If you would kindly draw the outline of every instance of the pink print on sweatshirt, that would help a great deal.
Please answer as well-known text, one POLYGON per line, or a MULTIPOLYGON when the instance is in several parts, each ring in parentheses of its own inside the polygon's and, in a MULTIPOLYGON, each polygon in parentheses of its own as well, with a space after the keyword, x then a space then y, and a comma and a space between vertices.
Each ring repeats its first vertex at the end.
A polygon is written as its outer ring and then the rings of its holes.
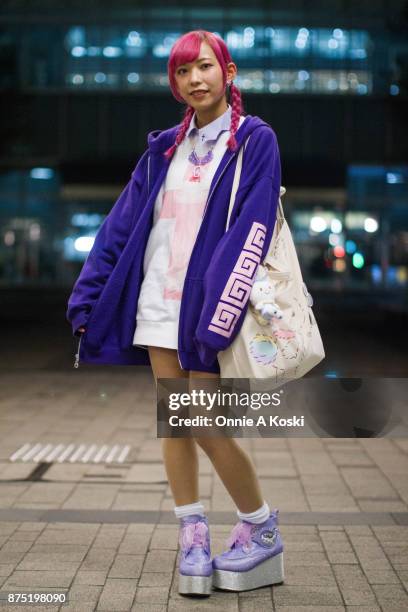
POLYGON ((173 231, 171 238, 169 263, 166 273, 166 281, 163 293, 164 299, 181 300, 184 280, 186 271, 201 221, 206 200, 207 190, 200 192, 196 190, 178 189, 164 192, 162 208, 159 219, 175 219, 173 231))

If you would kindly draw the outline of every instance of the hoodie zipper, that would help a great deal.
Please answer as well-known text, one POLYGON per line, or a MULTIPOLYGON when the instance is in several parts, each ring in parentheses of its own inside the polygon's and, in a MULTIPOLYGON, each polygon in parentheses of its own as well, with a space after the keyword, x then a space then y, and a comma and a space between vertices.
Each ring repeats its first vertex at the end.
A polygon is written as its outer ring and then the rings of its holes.
MULTIPOLYGON (((232 161, 237 155, 239 151, 239 149, 237 149, 237 150, 234 154, 228 161, 225 165, 211 191, 207 199, 201 222, 200 229, 203 226, 204 220, 208 205, 217 186, 227 168, 232 161)), ((197 241, 198 236, 197 234, 196 243, 197 241)), ((191 263, 191 259, 190 257, 190 261, 191 263)), ((188 274, 188 269, 187 272, 188 274)))
POLYGON ((74 366, 72 367, 77 368, 79 367, 79 358, 80 348, 82 337, 82 332, 81 335, 79 339, 78 345, 77 352, 75 355, 75 359, 74 366))
POLYGON ((207 200, 203 214, 202 219, 202 223, 204 220, 204 216, 205 216, 208 205, 211 198, 215 189, 224 173, 229 165, 236 156, 239 151, 239 149, 237 149, 237 150, 234 154, 228 161, 225 165, 213 187, 213 188, 208 197, 207 200))
POLYGON ((203 214, 202 220, 204 220, 204 218, 207 208, 209 202, 215 189, 219 182, 222 176, 233 159, 238 156, 241 146, 243 146, 245 152, 246 147, 249 139, 249 135, 244 142, 237 149, 225 165, 213 187, 213 188, 208 197, 207 200, 203 214))

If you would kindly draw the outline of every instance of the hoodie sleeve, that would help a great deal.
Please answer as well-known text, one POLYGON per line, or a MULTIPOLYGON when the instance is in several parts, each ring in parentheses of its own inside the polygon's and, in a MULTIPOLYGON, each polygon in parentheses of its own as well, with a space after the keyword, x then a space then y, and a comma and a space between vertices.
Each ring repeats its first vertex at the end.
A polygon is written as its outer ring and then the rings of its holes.
POLYGON ((204 277, 204 301, 198 325, 195 332, 194 341, 201 360, 206 365, 211 366, 217 358, 217 353, 226 349, 233 341, 241 328, 248 305, 248 301, 258 266, 267 254, 274 228, 280 191, 281 177, 280 155, 276 136, 272 128, 266 127, 259 129, 260 134, 251 136, 243 156, 243 163, 239 188, 236 194, 235 204, 230 226, 218 243, 204 277))
POLYGON ((130 179, 100 227, 96 236, 94 242, 71 293, 66 314, 67 320, 71 323, 74 336, 79 336, 78 328, 86 325, 90 313, 100 294, 128 239, 138 211, 139 197, 145 182, 148 152, 147 150, 140 159, 136 167, 133 171, 130 179))

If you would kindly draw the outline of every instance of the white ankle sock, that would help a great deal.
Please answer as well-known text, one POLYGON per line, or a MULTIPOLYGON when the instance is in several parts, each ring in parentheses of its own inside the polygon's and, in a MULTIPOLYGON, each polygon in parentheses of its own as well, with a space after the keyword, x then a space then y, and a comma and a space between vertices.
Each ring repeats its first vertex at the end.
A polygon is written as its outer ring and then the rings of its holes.
POLYGON ((179 519, 195 514, 205 516, 205 510, 203 505, 201 501, 193 503, 180 506, 175 506, 174 511, 177 518, 179 519))
POLYGON ((237 514, 240 520, 244 520, 250 523, 259 524, 264 522, 269 519, 270 514, 270 510, 269 506, 265 500, 264 504, 257 510, 251 513, 243 513, 237 510, 237 514))

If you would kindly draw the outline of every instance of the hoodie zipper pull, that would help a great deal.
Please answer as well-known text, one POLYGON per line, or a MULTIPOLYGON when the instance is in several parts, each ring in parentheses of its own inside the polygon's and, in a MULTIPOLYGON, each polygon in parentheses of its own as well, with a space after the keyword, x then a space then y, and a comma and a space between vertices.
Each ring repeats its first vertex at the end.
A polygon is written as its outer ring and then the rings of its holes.
POLYGON ((79 339, 78 347, 77 352, 75 355, 75 359, 74 366, 72 367, 77 368, 79 367, 79 358, 80 346, 82 338, 82 333, 79 339))
POLYGON ((177 353, 179 364, 181 369, 183 369, 183 368, 180 357, 178 350, 177 349, 177 353))

